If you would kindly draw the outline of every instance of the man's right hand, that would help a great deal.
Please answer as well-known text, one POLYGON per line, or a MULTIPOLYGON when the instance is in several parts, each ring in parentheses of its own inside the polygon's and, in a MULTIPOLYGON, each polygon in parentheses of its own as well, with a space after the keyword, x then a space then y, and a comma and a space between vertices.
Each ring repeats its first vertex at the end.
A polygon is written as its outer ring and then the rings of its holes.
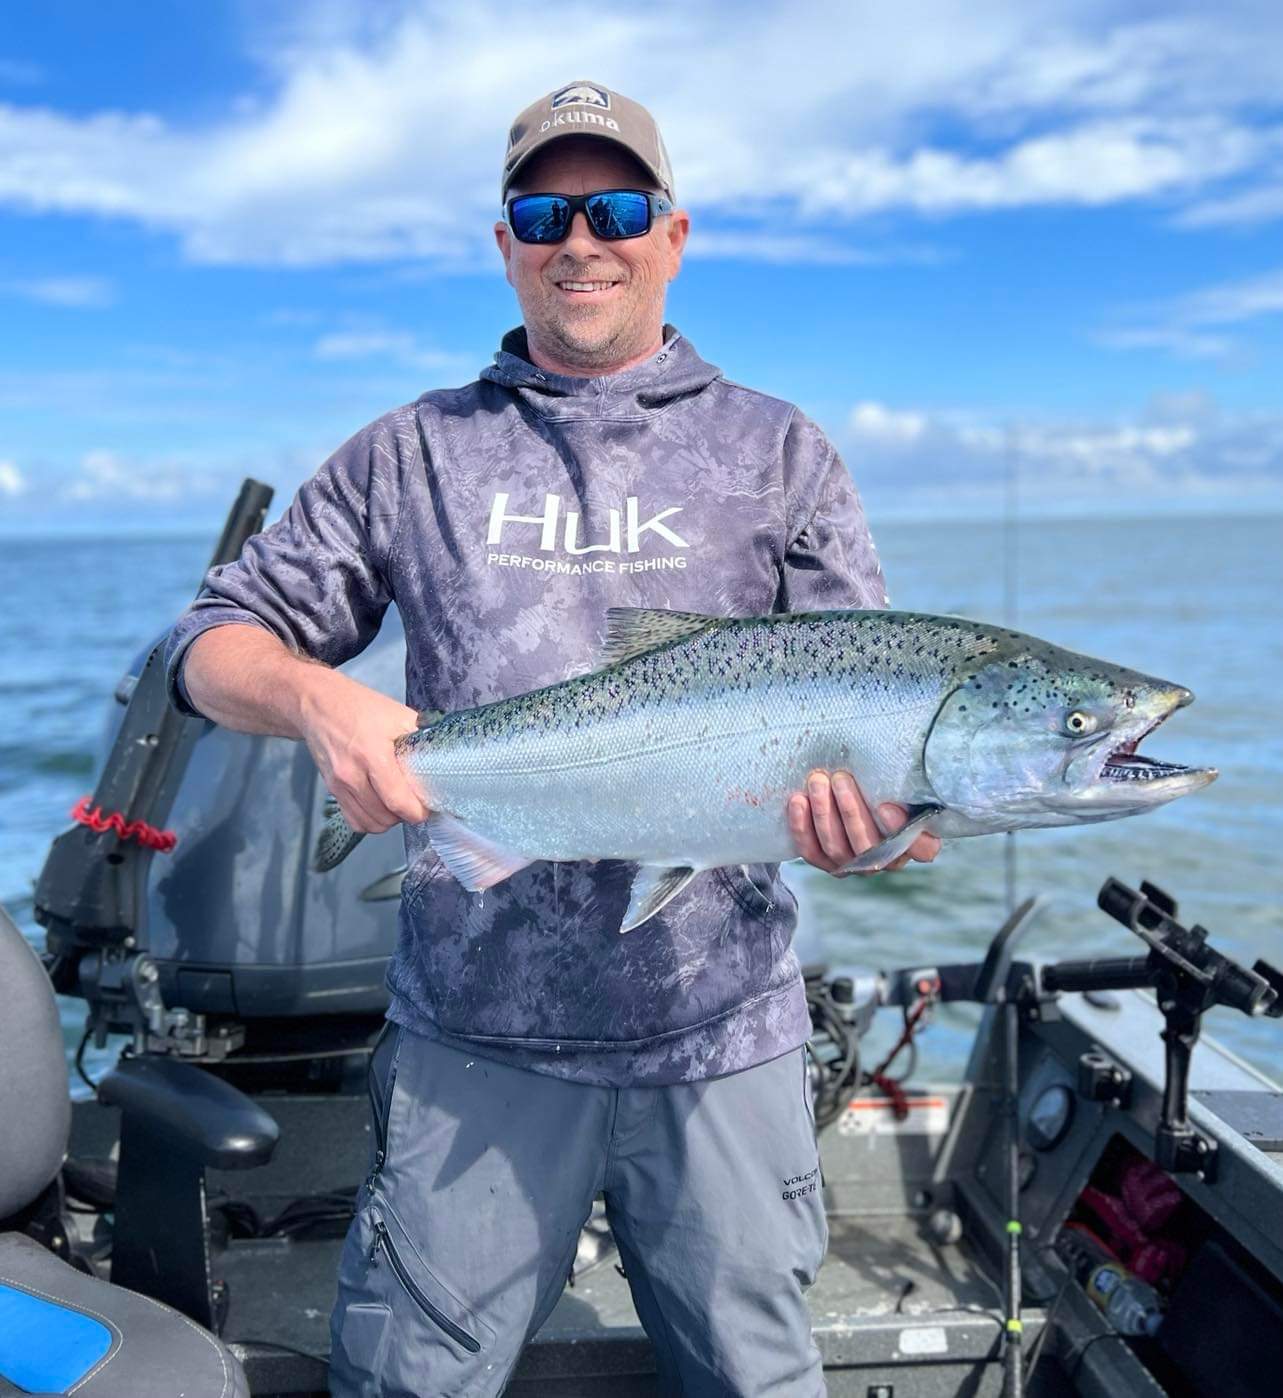
MULTIPOLYGON (((852 774, 847 771, 828 772, 819 768, 808 775, 805 792, 791 795, 786 815, 799 857, 836 877, 845 877, 844 868, 856 857, 881 842, 887 835, 901 828, 907 819, 905 807, 888 802, 878 808, 881 825, 867 805, 852 774)), ((907 851, 884 869, 883 873, 902 869, 909 860, 932 862, 942 847, 939 837, 923 832, 914 841, 907 851)))
POLYGON ((210 720, 235 731, 303 740, 352 829, 365 833, 381 832, 400 822, 419 823, 430 813, 415 785, 397 761, 393 745, 397 737, 417 729, 416 711, 325 665, 290 652, 274 634, 254 624, 220 624, 196 637, 186 656, 183 677, 194 708, 210 720))
POLYGON ((426 820, 431 811, 395 756, 394 740, 418 727, 417 711, 336 671, 316 667, 301 706, 301 735, 316 763, 323 780, 353 830, 379 834, 400 822, 415 824, 426 820))

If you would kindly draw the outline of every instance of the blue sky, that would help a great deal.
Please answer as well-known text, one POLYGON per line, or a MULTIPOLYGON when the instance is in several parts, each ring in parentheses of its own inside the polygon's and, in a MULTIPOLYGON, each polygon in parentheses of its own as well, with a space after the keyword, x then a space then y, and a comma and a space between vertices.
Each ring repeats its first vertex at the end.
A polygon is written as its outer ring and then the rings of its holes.
POLYGON ((287 493, 362 423, 429 388, 472 378, 519 315, 490 240, 500 160, 510 117, 541 93, 576 77, 593 77, 643 100, 660 119, 693 228, 689 257, 670 298, 670 319, 733 378, 797 401, 837 440, 875 516, 997 510, 1011 469, 1026 509, 1044 512, 1283 508, 1283 15, 1275 4, 1159 5, 1026 0, 876 4, 595 5, 319 3, 45 3, 10 9, 0 36, 0 514, 0 532, 216 525, 241 477, 252 473, 287 493))

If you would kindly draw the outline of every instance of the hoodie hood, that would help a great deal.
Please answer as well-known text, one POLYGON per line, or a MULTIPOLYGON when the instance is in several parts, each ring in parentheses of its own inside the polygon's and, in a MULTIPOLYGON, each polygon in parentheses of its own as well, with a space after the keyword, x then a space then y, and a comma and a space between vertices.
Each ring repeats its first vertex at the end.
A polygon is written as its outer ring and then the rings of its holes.
POLYGON ((688 340, 672 325, 665 325, 663 347, 643 362, 618 373, 589 378, 562 375, 539 369, 530 361, 526 328, 516 327, 504 336, 494 363, 481 371, 480 378, 514 391, 536 414, 546 418, 634 418, 662 410, 677 399, 699 392, 721 376, 721 370, 703 360, 688 340))

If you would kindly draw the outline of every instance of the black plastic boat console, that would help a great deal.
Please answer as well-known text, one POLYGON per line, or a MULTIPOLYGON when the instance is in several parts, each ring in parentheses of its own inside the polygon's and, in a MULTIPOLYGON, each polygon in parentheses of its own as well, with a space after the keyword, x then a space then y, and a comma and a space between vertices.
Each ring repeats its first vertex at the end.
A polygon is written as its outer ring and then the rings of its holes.
POLYGON ((1146 957, 1064 962, 1041 968, 1041 989, 1047 992, 1153 987, 1165 1022, 1166 1068, 1162 1115, 1156 1129, 1155 1163, 1171 1173, 1193 1173, 1211 1179, 1216 1167, 1217 1142, 1191 1125, 1188 1114, 1190 1059, 1201 1032, 1202 1014, 1217 1004, 1251 1015, 1283 1016, 1279 995, 1280 973, 1261 960, 1250 971, 1209 945, 1207 930, 1197 924, 1187 929, 1177 921, 1177 902, 1155 885, 1144 881, 1138 893, 1114 878, 1108 878, 1097 895, 1100 908, 1142 939, 1151 949, 1146 957))

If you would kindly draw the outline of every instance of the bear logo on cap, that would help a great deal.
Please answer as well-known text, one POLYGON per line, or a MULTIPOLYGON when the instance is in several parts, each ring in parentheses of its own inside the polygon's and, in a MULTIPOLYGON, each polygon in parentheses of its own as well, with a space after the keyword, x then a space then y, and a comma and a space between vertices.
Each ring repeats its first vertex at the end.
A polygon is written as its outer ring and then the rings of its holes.
POLYGON ((551 99, 550 109, 554 111, 563 106, 570 105, 590 105, 609 110, 611 106, 609 92, 592 84, 582 83, 572 83, 554 93, 551 99))

